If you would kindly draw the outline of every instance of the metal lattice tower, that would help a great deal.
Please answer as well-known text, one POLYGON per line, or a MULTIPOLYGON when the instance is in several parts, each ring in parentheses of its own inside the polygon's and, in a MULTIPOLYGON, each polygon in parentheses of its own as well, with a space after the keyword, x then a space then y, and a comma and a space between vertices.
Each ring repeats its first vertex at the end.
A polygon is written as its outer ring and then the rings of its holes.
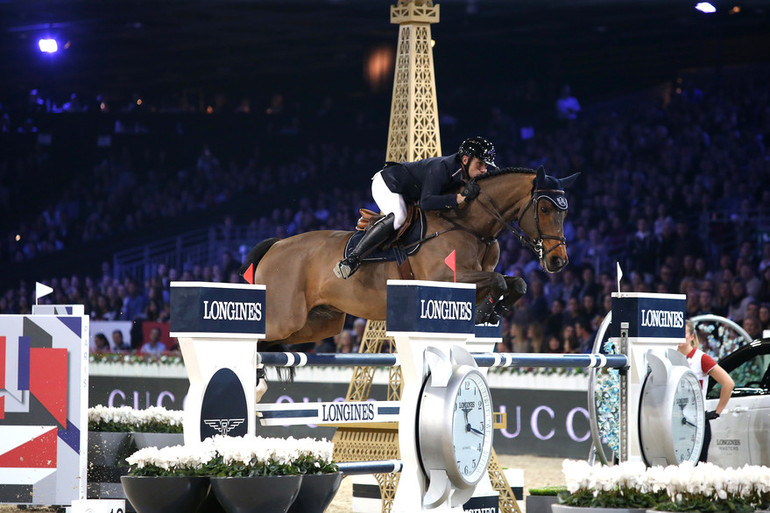
POLYGON ((397 5, 391 7, 391 23, 399 24, 399 30, 386 160, 394 162, 412 161, 442 155, 441 150, 430 24, 439 22, 439 5, 433 5, 433 0, 398 0, 397 5))
POLYGON ((499 493, 499 498, 498 502, 500 512, 505 513, 521 513, 517 500, 506 478, 498 458, 495 450, 493 449, 491 458, 487 470, 492 487, 499 493))
MULTIPOLYGON (((398 423, 374 426, 344 426, 337 428, 333 437, 334 449, 333 459, 341 462, 392 459, 400 459, 400 453, 398 439, 398 423)), ((386 336, 386 322, 382 320, 375 321, 368 320, 358 353, 378 353, 382 351, 384 343, 388 342, 387 349, 391 352, 395 351, 395 344, 392 338, 386 336)), ((369 398, 375 367, 365 366, 355 366, 346 397, 346 401, 365 401, 369 398)), ((382 503, 382 513, 391 513, 400 473, 374 474, 379 486, 382 503)), ((391 366, 389 370, 389 382, 387 396, 387 401, 400 401, 402 392, 402 375, 400 366, 391 366)))

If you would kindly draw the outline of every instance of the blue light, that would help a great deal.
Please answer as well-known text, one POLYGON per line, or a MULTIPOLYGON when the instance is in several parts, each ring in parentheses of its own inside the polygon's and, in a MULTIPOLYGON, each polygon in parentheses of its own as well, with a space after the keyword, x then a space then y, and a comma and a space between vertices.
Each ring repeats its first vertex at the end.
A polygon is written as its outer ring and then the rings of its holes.
POLYGON ((52 38, 42 38, 38 41, 38 45, 41 52, 46 53, 54 53, 58 51, 58 44, 56 40, 52 38))
POLYGON ((704 13, 712 13, 716 12, 716 8, 709 2, 700 2, 694 7, 698 10, 704 13))

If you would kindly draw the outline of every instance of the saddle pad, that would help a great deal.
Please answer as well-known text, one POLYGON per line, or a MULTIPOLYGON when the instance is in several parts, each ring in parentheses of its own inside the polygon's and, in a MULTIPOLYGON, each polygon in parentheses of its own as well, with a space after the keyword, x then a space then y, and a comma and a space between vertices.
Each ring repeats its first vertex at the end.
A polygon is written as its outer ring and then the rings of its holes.
MULTIPOLYGON (((424 238, 427 227, 427 224, 424 212, 421 209, 417 218, 408 229, 406 233, 399 238, 394 245, 389 245, 384 249, 381 247, 374 250, 366 257, 361 261, 366 262, 396 261, 399 265, 405 261, 407 257, 414 254, 419 250, 421 243, 410 247, 406 250, 402 249, 403 246, 408 246, 417 242, 424 238)), ((344 257, 348 257, 363 236, 365 232, 356 231, 348 241, 344 249, 344 257)))

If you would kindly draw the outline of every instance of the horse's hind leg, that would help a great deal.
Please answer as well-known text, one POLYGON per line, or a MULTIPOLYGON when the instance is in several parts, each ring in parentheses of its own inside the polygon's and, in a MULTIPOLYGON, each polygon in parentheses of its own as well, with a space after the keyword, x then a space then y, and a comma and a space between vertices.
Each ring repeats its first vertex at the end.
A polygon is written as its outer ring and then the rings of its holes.
POLYGON ((333 308, 325 306, 313 308, 308 314, 306 324, 300 329, 289 336, 285 339, 279 342, 283 344, 293 344, 307 342, 315 342, 339 333, 344 329, 345 313, 333 308))
POLYGON ((266 392, 268 388, 264 366, 257 368, 256 377, 257 382, 255 391, 256 397, 256 402, 259 403, 262 397, 266 392))

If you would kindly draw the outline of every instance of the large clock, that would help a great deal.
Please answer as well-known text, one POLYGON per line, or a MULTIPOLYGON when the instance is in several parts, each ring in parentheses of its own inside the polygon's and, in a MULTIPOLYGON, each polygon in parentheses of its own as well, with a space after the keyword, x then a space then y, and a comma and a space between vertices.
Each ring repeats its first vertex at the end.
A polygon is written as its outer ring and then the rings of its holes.
POLYGON ((442 503, 452 491, 450 502, 453 507, 464 503, 471 497, 476 485, 486 473, 492 450, 493 420, 491 395, 485 376, 479 371, 473 358, 468 351, 455 345, 448 355, 428 348, 425 359, 431 371, 425 380, 418 407, 418 450, 420 462, 429 484, 424 501, 425 506, 431 507, 442 503))
POLYGON ((647 466, 660 465, 677 465, 683 462, 697 463, 703 446, 705 431, 705 407, 703 394, 699 381, 688 365, 685 356, 673 349, 668 349, 667 358, 660 358, 651 351, 647 353, 648 372, 643 382, 639 407, 639 437, 642 456, 647 466))

